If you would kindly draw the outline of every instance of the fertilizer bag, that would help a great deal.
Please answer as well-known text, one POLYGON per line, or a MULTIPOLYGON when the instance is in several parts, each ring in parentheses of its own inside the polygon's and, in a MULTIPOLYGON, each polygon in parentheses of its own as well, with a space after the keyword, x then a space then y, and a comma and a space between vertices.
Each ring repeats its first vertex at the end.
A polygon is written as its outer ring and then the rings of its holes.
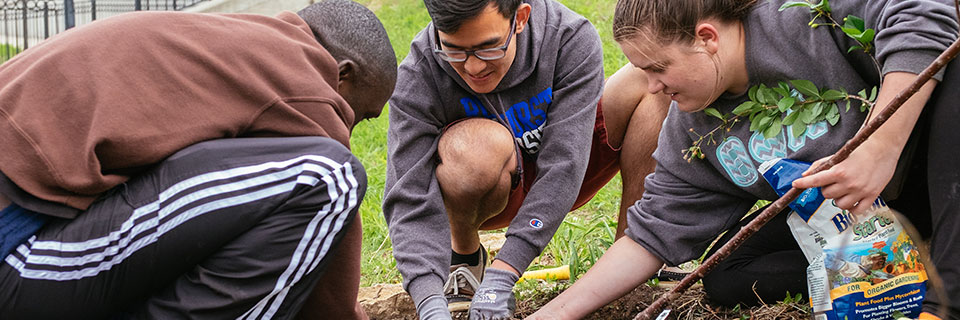
MULTIPOLYGON (((809 297, 815 320, 891 319, 896 311, 915 319, 921 312, 921 304, 925 295, 927 275, 919 257, 917 248, 891 210, 879 199, 864 217, 855 217, 847 211, 838 208, 832 199, 825 199, 820 192, 820 187, 806 190, 788 206, 793 210, 786 221, 809 263, 807 270, 809 297)), ((762 164, 758 170, 780 196, 790 190, 792 181, 800 177, 811 164, 788 159, 772 159, 762 164)))

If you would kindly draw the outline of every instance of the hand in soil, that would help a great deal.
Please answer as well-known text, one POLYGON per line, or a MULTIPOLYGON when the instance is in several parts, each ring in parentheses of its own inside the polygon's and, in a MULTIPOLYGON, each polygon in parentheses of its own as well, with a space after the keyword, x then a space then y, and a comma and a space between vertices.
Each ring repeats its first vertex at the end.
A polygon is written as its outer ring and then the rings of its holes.
POLYGON ((433 295, 424 300, 417 309, 419 318, 422 320, 443 320, 452 319, 447 307, 446 299, 442 296, 438 295, 433 295))
POLYGON ((489 320, 512 319, 516 305, 513 289, 514 284, 519 280, 519 276, 513 272, 492 268, 487 269, 483 280, 471 303, 470 312, 470 320, 489 320))

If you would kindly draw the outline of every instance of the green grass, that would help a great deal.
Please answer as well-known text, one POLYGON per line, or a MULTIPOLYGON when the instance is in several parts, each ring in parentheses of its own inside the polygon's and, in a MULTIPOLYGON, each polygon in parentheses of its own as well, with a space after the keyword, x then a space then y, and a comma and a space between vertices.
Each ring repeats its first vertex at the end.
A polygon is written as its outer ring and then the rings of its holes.
POLYGON ((0 63, 7 61, 15 55, 22 51, 18 46, 7 44, 0 44, 0 63))
MULTIPOLYGON (((369 183, 365 199, 360 209, 364 233, 362 256, 362 287, 380 283, 399 283, 401 279, 392 255, 392 249, 381 208, 386 168, 386 141, 387 119, 386 110, 381 117, 361 123, 353 132, 351 143, 353 151, 365 166, 369 183)), ((613 233, 616 228, 616 218, 619 208, 621 183, 618 175, 589 203, 582 208, 569 215, 542 256, 531 265, 530 270, 567 264, 571 265, 571 273, 575 277, 586 271, 613 242, 613 233)), ((415 35, 429 23, 429 17, 421 0, 397 0, 393 1, 361 0, 359 2, 371 8, 382 21, 392 42, 399 63, 409 51, 409 45, 415 35)), ((589 19, 596 27, 603 41, 605 74, 609 76, 627 62, 612 38, 611 23, 615 1, 562 0, 560 2, 589 19)))

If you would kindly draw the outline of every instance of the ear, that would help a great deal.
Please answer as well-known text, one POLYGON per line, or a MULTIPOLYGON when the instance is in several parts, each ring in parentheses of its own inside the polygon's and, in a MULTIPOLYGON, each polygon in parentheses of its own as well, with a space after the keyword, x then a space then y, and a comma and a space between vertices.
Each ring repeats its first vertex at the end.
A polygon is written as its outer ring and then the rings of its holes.
POLYGON ((700 45, 707 53, 713 54, 717 53, 719 46, 719 41, 720 33, 715 25, 709 22, 701 22, 695 27, 696 44, 700 45))
POLYGON ((353 81, 357 75, 358 67, 357 63, 350 59, 346 59, 338 62, 339 75, 338 86, 342 87, 346 81, 353 81))
POLYGON ((517 21, 515 33, 519 34, 524 30, 530 17, 532 9, 531 5, 527 3, 522 3, 517 10, 517 21))

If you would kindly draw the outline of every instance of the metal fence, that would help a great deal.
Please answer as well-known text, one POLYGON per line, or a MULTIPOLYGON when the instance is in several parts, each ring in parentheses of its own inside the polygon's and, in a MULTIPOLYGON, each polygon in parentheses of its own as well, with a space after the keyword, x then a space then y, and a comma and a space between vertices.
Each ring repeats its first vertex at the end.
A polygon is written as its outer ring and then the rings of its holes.
POLYGON ((0 62, 1 62, 53 35, 75 26, 122 13, 143 10, 181 10, 185 8, 207 0, 129 0, 125 1, 93 0, 0 0, 0 62))

